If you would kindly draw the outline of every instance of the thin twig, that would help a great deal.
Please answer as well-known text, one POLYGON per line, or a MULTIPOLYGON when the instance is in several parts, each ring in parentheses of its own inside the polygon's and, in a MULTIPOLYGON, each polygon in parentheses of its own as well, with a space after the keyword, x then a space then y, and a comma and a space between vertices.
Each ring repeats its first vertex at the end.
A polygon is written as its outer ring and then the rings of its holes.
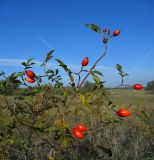
POLYGON ((95 67, 100 60, 106 55, 107 51, 107 45, 105 45, 105 51, 104 52, 98 59, 91 68, 89 72, 87 74, 79 85, 78 88, 80 88, 85 81, 91 73, 93 68, 95 68, 95 67))

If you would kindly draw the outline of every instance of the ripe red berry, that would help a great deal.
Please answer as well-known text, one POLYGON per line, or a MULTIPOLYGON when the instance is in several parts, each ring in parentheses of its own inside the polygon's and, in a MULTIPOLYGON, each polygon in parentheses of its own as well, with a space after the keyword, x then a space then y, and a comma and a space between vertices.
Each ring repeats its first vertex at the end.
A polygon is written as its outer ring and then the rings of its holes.
POLYGON ((118 109, 120 110, 116 111, 117 115, 121 117, 126 117, 131 116, 132 113, 130 112, 126 109, 118 109))
POLYGON ((105 33, 107 31, 104 27, 103 32, 105 33))
POLYGON ((107 38, 104 38, 103 41, 104 44, 106 44, 108 40, 107 38))
POLYGON ((35 73, 33 71, 29 70, 28 70, 24 72, 26 73, 26 75, 30 78, 34 78, 35 77, 35 73))
POLYGON ((87 57, 85 57, 82 62, 82 66, 87 66, 89 62, 89 58, 87 57))
POLYGON ((110 29, 108 29, 108 35, 110 35, 110 29))
POLYGON ((73 136, 77 137, 75 138, 83 139, 83 137, 84 137, 82 132, 77 128, 73 128, 72 131, 73 136))
POLYGON ((34 83, 35 81, 35 79, 31 78, 26 78, 26 81, 30 83, 34 83))
POLYGON ((116 30, 113 32, 113 36, 118 36, 120 34, 120 30, 116 30))
POLYGON ((81 123, 77 124, 77 127, 76 128, 80 130, 82 132, 86 132, 88 130, 86 126, 83 124, 79 124, 81 123))
POLYGON ((144 88, 141 84, 136 84, 132 86, 134 87, 133 88, 137 90, 140 90, 144 88))

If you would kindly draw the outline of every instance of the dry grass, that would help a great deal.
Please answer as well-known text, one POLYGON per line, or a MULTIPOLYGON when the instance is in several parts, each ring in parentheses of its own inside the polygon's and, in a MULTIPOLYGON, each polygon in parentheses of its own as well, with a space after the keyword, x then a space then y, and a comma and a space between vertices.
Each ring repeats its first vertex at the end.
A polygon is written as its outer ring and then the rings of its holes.
MULTIPOLYGON (((82 140, 76 140, 77 146, 74 150, 71 146, 65 153, 65 157, 61 160, 76 160, 74 153, 78 154, 78 160, 110 160, 108 159, 117 160, 154 160, 154 127, 153 128, 154 122, 154 95, 148 94, 144 91, 137 91, 124 89, 120 89, 112 90, 111 88, 109 97, 114 101, 118 108, 124 108, 130 105, 129 109, 133 113, 132 117, 128 118, 124 118, 122 122, 111 125, 96 133, 98 134, 88 135, 82 140), (141 116, 142 111, 148 112, 149 118, 147 119, 141 116)), ((68 121, 70 121, 70 128, 76 123, 81 121, 87 124, 89 129, 94 129, 100 126, 102 124, 97 124, 97 120, 92 116, 82 117, 75 116, 73 115, 69 117, 68 121)), ((44 146, 40 146, 36 151, 35 149, 36 160, 45 160, 47 159, 43 156, 48 154, 48 147, 44 146)), ((52 118, 46 120, 51 122, 52 125, 53 109, 50 117, 52 118)), ((60 160, 59 156, 57 151, 56 160, 60 160)), ((10 99, 10 103, 14 103, 11 97, 10 99)), ((11 160, 9 157, 5 160, 11 160)), ((2 111, 1 114, 5 114, 2 111)), ((104 117, 106 116, 104 111, 104 117)), ((6 115, 9 116, 8 112, 6 115)), ((14 152, 11 153, 14 154, 14 152)))
MULTIPOLYGON (((154 126, 153 128, 154 122, 154 95, 148 94, 144 91, 138 91, 122 89, 117 89, 115 90, 110 90, 109 89, 110 93, 109 97, 117 104, 119 108, 126 108, 130 103, 131 105, 129 108, 133 113, 132 117, 124 119, 124 121, 117 124, 108 128, 105 128, 97 134, 87 138, 83 143, 79 142, 78 151, 79 155, 83 155, 79 159, 91 159, 96 160, 94 159, 109 160, 109 159, 116 160, 154 160, 154 140, 153 136, 154 132, 154 126), (139 115, 144 111, 148 113, 150 119, 145 119, 139 115), (103 149, 97 147, 99 144, 103 149), (111 157, 108 156, 112 153, 111 157)), ((89 117, 89 121, 91 122, 92 126, 97 126, 94 119, 89 117)))

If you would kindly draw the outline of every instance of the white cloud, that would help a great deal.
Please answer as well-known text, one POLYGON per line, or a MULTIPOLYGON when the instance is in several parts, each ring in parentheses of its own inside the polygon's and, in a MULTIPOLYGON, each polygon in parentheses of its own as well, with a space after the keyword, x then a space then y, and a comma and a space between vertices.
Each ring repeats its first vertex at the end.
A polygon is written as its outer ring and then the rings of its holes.
MULTIPOLYGON (((0 58, 0 66, 19 66, 17 67, 21 66, 21 63, 27 60, 23 59, 12 59, 0 58)), ((72 69, 76 71, 80 70, 81 66, 80 64, 67 64, 68 68, 72 69)), ((109 71, 115 70, 113 69, 115 68, 101 65, 99 65, 95 67, 97 68, 95 69, 102 70, 111 70, 109 71)), ((58 67, 58 64, 54 63, 49 63, 48 62, 47 67, 51 67, 56 68, 58 67)), ((35 62, 37 66, 43 63, 40 61, 35 61, 34 59, 34 63, 35 62)), ((93 66, 87 66, 86 69, 89 69, 93 66)))
POLYGON ((5 66, 3 65, 8 66, 19 66, 21 63, 22 62, 26 60, 23 60, 19 59, 21 60, 17 59, 19 60, 15 59, 10 59, 0 58, 0 66, 5 66))
MULTIPOLYGON (((121 80, 119 75, 118 74, 118 73, 114 67, 112 67, 101 65, 99 65, 95 68, 104 74, 104 77, 101 78, 106 81, 105 85, 108 86, 115 86, 119 84, 121 80)), ((132 84, 136 82, 136 81, 141 83, 146 84, 149 79, 153 79, 153 75, 154 71, 152 70, 144 70, 140 71, 136 70, 136 73, 130 73, 128 69, 127 71, 129 74, 129 75, 126 79, 126 83, 130 83, 132 84)), ((21 62, 27 61, 24 59, 12 59, 0 58, 0 68, 7 67, 11 67, 13 70, 15 66, 17 70, 18 67, 22 67, 21 62)), ((54 69, 59 68, 60 70, 62 78, 63 76, 63 80, 66 84, 69 82, 69 78, 68 78, 67 74, 65 74, 64 70, 60 69, 60 68, 58 65, 58 63, 48 63, 47 68, 51 68, 54 69)), ((77 72, 80 70, 81 66, 81 64, 67 64, 70 69, 75 72, 77 72)), ((41 72, 39 68, 39 65, 42 64, 42 61, 34 61, 36 64, 34 70, 41 72)), ((88 66, 84 68, 88 70, 92 67, 90 66, 88 66)))
MULTIPOLYGON (((24 59, 10 59, 0 58, 0 66, 5 67, 3 66, 10 67, 19 67, 23 66, 21 64, 21 62, 27 61, 24 59)), ((96 65, 96 69, 103 73, 105 77, 102 78, 105 79, 103 78, 107 79, 106 78, 111 80, 113 77, 115 80, 115 69, 112 67, 105 66, 101 65, 98 65, 97 67, 96 65)), ((65 72, 65 71, 58 66, 58 63, 48 63, 47 66, 47 70, 48 68, 57 69, 57 67, 60 71, 61 75, 63 78, 64 83, 67 84, 69 81, 68 75, 65 72)), ((78 72, 80 70, 81 66, 81 64, 67 64, 70 69, 74 72, 78 72)), ((38 69, 40 73, 41 72, 39 68, 39 65, 42 64, 42 61, 34 61, 36 64, 34 68, 35 71, 36 69, 36 73, 38 69)), ((86 67, 84 68, 88 70, 93 66, 88 66, 86 67)), ((77 76, 75 76, 75 83, 77 79, 77 76)), ((85 74, 85 72, 81 77, 83 78, 85 74)), ((88 80, 90 78, 89 76, 88 80)))

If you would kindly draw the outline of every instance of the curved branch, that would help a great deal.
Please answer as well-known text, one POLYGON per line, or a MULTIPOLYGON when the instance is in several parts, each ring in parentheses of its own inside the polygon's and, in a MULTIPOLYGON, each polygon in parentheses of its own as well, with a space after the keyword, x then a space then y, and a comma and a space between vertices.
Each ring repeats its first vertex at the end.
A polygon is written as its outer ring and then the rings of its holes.
POLYGON ((89 72, 87 74, 82 81, 78 86, 79 89, 85 81, 91 73, 91 72, 95 67, 100 60, 106 55, 107 51, 107 45, 105 45, 105 51, 104 52, 98 59, 91 68, 89 72))

